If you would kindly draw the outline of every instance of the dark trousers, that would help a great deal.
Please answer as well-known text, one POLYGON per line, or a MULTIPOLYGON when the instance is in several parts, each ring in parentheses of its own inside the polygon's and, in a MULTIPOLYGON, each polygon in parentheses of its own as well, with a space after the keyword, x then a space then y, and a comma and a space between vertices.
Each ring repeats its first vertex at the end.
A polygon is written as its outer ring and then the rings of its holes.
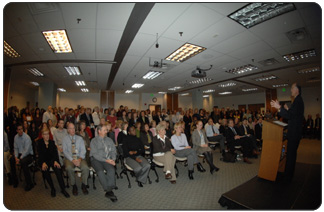
POLYGON ((106 162, 99 161, 95 159, 92 156, 91 160, 91 164, 94 169, 96 172, 99 178, 99 181, 103 188, 105 192, 107 192, 111 191, 116 187, 115 178, 115 167, 112 165, 106 162), (106 171, 106 175, 105 173, 104 171, 106 171))
POLYGON ((61 189, 62 190, 60 191, 65 190, 65 186, 64 182, 61 168, 57 168, 52 164, 46 164, 48 165, 48 169, 46 171, 42 171, 43 176, 46 180, 50 186, 52 190, 53 188, 54 190, 54 185, 52 180, 50 172, 50 168, 52 168, 57 178, 59 185, 61 189))
POLYGON ((300 139, 288 139, 287 147, 286 160, 285 173, 285 177, 290 180, 291 180, 294 174, 296 162, 297 155, 297 151, 300 141, 300 139))
POLYGON ((20 160, 20 164, 24 174, 25 180, 27 185, 31 185, 33 184, 30 173, 28 165, 32 163, 33 161, 33 156, 31 155, 27 155, 27 156, 20 160))
POLYGON ((242 138, 232 141, 228 142, 228 146, 230 150, 230 151, 234 152, 235 150, 235 146, 242 146, 243 158, 251 156, 253 148, 253 145, 251 140, 247 138, 242 138))

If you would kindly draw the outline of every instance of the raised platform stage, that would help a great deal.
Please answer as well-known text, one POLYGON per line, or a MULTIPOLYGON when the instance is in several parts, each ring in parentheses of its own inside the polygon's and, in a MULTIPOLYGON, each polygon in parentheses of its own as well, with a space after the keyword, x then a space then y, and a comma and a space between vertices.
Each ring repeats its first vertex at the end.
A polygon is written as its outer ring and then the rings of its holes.
POLYGON ((293 180, 289 183, 283 181, 282 175, 279 173, 275 182, 270 181, 255 177, 243 184, 223 194, 219 200, 219 203, 224 207, 225 205, 229 209, 251 209, 258 210, 289 209, 314 210, 321 206, 322 200, 322 184, 321 165, 297 163, 293 180))

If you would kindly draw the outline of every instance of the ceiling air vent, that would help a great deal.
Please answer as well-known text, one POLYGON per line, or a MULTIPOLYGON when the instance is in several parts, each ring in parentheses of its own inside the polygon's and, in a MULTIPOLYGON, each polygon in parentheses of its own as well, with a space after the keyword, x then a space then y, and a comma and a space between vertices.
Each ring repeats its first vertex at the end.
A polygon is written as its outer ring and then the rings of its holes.
POLYGON ((307 39, 308 37, 308 35, 305 28, 300 28, 298 29, 297 29, 287 32, 286 35, 291 42, 293 43, 303 41, 307 39))
POLYGON ((272 58, 268 59, 262 61, 259 61, 260 64, 264 66, 269 66, 279 63, 276 59, 272 58))

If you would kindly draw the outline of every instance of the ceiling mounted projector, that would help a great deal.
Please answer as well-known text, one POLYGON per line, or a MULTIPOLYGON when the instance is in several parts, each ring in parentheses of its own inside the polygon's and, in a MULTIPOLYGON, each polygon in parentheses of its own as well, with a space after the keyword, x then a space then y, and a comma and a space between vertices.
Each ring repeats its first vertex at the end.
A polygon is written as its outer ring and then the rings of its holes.
POLYGON ((207 76, 207 75, 206 71, 210 70, 212 67, 212 65, 210 65, 210 68, 206 69, 202 69, 198 67, 200 66, 197 66, 196 70, 192 71, 191 76, 192 77, 199 78, 203 78, 207 76))

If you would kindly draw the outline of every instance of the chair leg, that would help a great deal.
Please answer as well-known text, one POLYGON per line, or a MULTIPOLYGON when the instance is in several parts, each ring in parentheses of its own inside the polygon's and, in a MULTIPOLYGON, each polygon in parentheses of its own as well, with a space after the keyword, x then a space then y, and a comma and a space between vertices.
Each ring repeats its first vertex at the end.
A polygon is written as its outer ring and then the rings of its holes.
POLYGON ((177 178, 179 176, 179 172, 177 167, 175 163, 176 176, 177 178))
POLYGON ((155 168, 155 164, 153 162, 151 165, 151 171, 152 169, 155 173, 156 177, 155 183, 156 181, 158 184, 159 180, 159 177, 155 168))
POLYGON ((92 177, 93 179, 93 189, 96 190, 95 181, 95 174, 94 172, 92 177))

